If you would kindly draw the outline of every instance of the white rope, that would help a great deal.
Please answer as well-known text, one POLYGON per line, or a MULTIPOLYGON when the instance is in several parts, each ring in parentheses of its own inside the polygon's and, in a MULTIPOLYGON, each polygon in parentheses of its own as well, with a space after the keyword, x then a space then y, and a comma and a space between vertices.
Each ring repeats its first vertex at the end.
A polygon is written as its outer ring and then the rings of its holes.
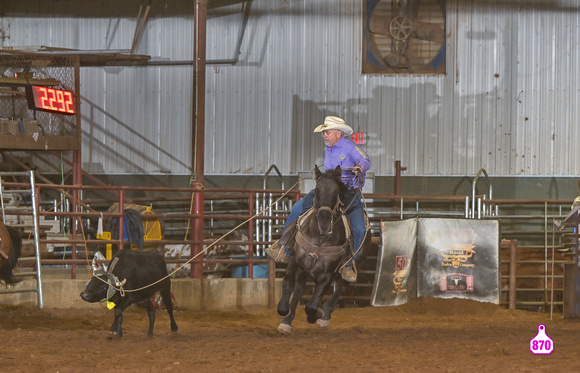
POLYGON ((292 191, 294 187, 298 185, 299 181, 291 187, 285 192, 275 201, 267 207, 262 210, 238 225, 214 241, 204 249, 194 256, 179 266, 173 271, 166 276, 150 284, 137 289, 125 290, 122 286, 118 287, 112 286, 112 288, 123 293, 136 292, 145 289, 165 280, 166 279, 172 276, 186 265, 190 263, 198 257, 230 234, 235 231, 243 225, 254 219, 258 216, 262 214, 270 209, 288 194, 292 191))

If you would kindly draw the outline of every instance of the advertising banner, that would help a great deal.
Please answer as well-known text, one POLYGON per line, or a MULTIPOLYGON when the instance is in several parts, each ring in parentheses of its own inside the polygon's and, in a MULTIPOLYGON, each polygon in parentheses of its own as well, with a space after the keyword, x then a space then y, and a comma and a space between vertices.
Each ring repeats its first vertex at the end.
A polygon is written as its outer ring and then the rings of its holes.
POLYGON ((403 304, 414 297, 463 298, 500 304, 499 222, 495 220, 454 219, 434 218, 420 218, 397 221, 381 221, 382 241, 382 249, 377 260, 376 276, 371 301, 372 306, 391 306, 403 304))
POLYGON ((418 296, 425 297, 452 298, 466 298, 499 304, 500 295, 499 252, 499 222, 494 220, 448 219, 419 219, 417 233, 418 296))
POLYGON ((416 297, 416 289, 417 283, 415 250, 416 246, 417 228, 417 219, 408 219, 410 220, 392 221, 387 221, 381 222, 382 240, 382 249, 377 262, 376 278, 371 299, 371 305, 376 306, 390 306, 403 304, 416 297))

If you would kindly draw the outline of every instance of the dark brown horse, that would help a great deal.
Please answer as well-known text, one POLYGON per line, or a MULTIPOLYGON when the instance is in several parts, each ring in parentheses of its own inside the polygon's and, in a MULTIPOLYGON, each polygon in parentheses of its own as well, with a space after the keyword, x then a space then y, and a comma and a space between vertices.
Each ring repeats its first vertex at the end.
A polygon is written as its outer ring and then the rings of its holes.
POLYGON ((15 284, 19 282, 14 276, 13 270, 21 254, 22 241, 19 233, 15 228, 7 226, 0 222, 0 283, 3 282, 7 284, 15 284))
MULTIPOLYGON (((289 259, 286 276, 283 281, 281 298, 278 305, 277 313, 284 318, 276 330, 283 334, 291 333, 291 324, 295 316, 295 310, 304 292, 305 285, 308 275, 314 280, 315 286, 313 295, 305 308, 308 323, 315 323, 320 327, 327 327, 330 322, 330 318, 338 300, 348 285, 341 277, 337 270, 351 257, 351 248, 350 232, 345 228, 346 218, 343 214, 343 207, 340 196, 347 191, 341 180, 342 171, 339 166, 334 170, 327 170, 324 174, 315 166, 316 192, 311 210, 299 218, 293 252, 289 259), (329 290, 334 281, 335 285, 334 292, 320 309, 319 304, 322 298, 329 290)), ((356 261, 357 266, 365 257, 368 245, 371 241, 368 233, 356 261)))

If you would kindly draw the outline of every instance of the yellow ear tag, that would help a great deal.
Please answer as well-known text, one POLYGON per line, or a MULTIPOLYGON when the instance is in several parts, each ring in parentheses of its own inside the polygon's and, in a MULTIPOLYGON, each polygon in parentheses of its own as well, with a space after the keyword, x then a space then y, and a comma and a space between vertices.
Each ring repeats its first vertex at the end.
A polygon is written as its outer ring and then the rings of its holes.
POLYGON ((110 310, 114 308, 116 306, 114 302, 111 302, 107 301, 107 308, 110 310))

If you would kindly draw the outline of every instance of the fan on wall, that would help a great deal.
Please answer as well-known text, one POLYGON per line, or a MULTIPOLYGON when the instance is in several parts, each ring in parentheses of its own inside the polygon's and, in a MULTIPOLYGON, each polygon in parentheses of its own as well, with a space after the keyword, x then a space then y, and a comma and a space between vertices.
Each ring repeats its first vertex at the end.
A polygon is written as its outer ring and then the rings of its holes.
POLYGON ((398 0, 387 1, 381 0, 367 6, 368 28, 369 34, 367 39, 369 51, 373 54, 372 62, 388 71, 409 73, 418 72, 445 73, 444 63, 445 39, 445 26, 444 3, 440 0, 398 0))

